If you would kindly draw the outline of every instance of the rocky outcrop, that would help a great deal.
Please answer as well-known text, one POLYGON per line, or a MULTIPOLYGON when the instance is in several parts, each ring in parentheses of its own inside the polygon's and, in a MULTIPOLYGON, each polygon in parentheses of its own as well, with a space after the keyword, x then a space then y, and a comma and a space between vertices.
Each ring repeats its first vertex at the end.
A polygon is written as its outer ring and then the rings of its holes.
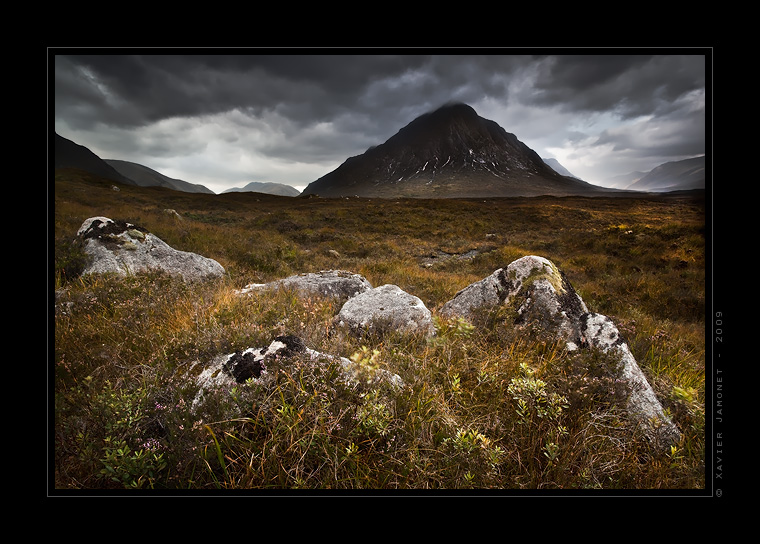
POLYGON ((83 244, 84 250, 90 258, 90 262, 82 274, 115 273, 121 276, 154 270, 160 270, 170 274, 180 276, 188 281, 209 279, 224 276, 225 269, 215 260, 193 253, 176 250, 143 228, 123 221, 115 221, 105 217, 93 217, 84 221, 77 233, 83 244))
POLYGON ((400 391, 405 385, 403 380, 397 375, 380 368, 369 368, 360 361, 355 361, 342 357, 322 353, 308 348, 299 337, 287 335, 276 337, 267 348, 252 348, 217 357, 205 364, 196 379, 199 388, 191 406, 194 412, 217 390, 245 383, 250 379, 266 386, 275 378, 267 371, 275 360, 281 362, 298 357, 304 363, 315 365, 337 363, 341 369, 341 377, 348 385, 375 388, 386 386, 392 391, 400 391))
POLYGON ((627 406, 629 412, 642 426, 649 437, 660 446, 666 446, 680 440, 680 433, 667 416, 631 352, 614 323, 606 316, 589 312, 581 297, 576 293, 565 275, 549 260, 536 256, 526 256, 459 291, 453 299, 444 304, 439 313, 446 318, 459 317, 470 319, 480 311, 508 305, 515 310, 514 325, 551 336, 565 343, 569 351, 592 348, 614 355, 620 363, 620 379, 626 383, 630 391, 627 406))
POLYGON ((346 300, 371 289, 372 285, 362 275, 340 270, 328 270, 315 273, 301 274, 263 284, 248 284, 239 293, 244 294, 267 289, 292 289, 303 296, 313 296, 334 297, 342 300, 346 300))
POLYGON ((388 284, 364 292, 348 300, 341 309, 337 317, 338 324, 357 332, 370 331, 397 331, 407 333, 417 333, 427 336, 434 334, 434 328, 431 312, 419 298, 404 291, 395 285, 388 284))

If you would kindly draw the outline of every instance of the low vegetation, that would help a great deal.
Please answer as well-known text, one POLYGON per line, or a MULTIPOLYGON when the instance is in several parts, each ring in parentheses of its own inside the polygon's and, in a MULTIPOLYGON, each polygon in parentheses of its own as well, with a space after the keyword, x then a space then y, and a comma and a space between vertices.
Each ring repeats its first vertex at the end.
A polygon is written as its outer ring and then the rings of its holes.
POLYGON ((619 198, 547 198, 450 201, 290 198, 255 194, 199 195, 154 188, 120 187, 76 171, 58 171, 55 178, 51 281, 55 290, 54 337, 49 368, 54 391, 54 420, 50 422, 52 482, 57 490, 117 490, 357 489, 604 490, 701 489, 705 487, 705 201, 695 197, 619 198), (336 332, 331 324, 339 303, 322 298, 302 299, 287 291, 239 297, 237 289, 298 273, 339 268, 364 275, 375 287, 390 282, 421 298, 433 313, 460 289, 527 254, 546 256, 562 269, 591 310, 609 315, 618 325, 653 388, 683 434, 682 442, 665 453, 653 452, 620 410, 622 395, 600 353, 571 354, 546 339, 516 333, 498 312, 479 316, 471 322, 436 319, 436 339, 389 334, 359 338, 336 332), (311 348, 384 368, 402 377, 407 386, 399 395, 340 384, 336 368, 308 366, 297 358, 268 368, 277 378, 266 388, 253 380, 221 393, 198 414, 189 409, 197 390, 189 376, 194 362, 252 347, 265 347, 279 334, 296 334, 311 348), (190 285, 161 273, 129 277, 79 276, 86 259, 73 237, 85 218, 101 215, 138 224, 176 248, 216 259, 228 272, 222 281, 190 285))

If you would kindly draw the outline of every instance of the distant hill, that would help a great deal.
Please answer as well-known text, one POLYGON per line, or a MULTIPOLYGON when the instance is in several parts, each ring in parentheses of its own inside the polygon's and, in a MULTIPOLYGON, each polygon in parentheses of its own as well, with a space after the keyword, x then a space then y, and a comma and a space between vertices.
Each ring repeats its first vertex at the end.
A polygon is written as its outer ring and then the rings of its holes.
POLYGON ((657 192, 698 189, 704 189, 706 181, 705 164, 705 155, 700 157, 665 163, 655 168, 627 187, 630 190, 657 192))
POLYGON ((335 170, 313 182, 303 191, 303 195, 317 194, 324 197, 351 196, 444 198, 499 197, 551 195, 557 196, 609 194, 610 190, 559 174, 549 166, 532 150, 493 121, 480 117, 473 108, 465 104, 449 104, 415 119, 382 144, 372 147, 361 155, 349 158, 335 170))
POLYGON ((168 177, 146 166, 132 162, 113 159, 105 159, 105 162, 123 175, 134 181, 138 186, 158 186, 186 192, 196 192, 210 194, 215 194, 214 192, 202 185, 190 183, 185 181, 168 177))
POLYGON ((705 161, 705 155, 679 161, 673 161, 661 164, 649 172, 642 172, 638 171, 616 176, 605 180, 604 185, 629 191, 662 192, 700 189, 704 189, 706 184, 705 161))
POLYGON ((129 185, 137 185, 136 182, 119 172, 87 148, 63 137, 55 133, 54 148, 54 168, 77 168, 91 173, 117 182, 129 185))
POLYGON ((86 147, 78 144, 55 133, 55 149, 54 168, 77 168, 113 181, 129 185, 146 186, 157 186, 185 192, 194 192, 210 194, 216 194, 202 185, 190 183, 182 180, 170 178, 145 166, 127 161, 112 159, 102 159, 86 147))
POLYGON ((605 181, 606 186, 624 189, 641 178, 646 175, 646 172, 635 171, 627 174, 618 175, 611 178, 605 181))
POLYGON ((223 193, 238 192, 255 192, 283 196, 290 196, 295 197, 301 194, 297 189, 285 184, 270 182, 251 182, 241 188, 233 188, 223 191, 223 193))
POLYGON ((564 176, 571 177, 577 179, 582 179, 574 175, 563 166, 557 159, 553 158, 542 158, 543 161, 548 165, 555 171, 560 174, 564 176))

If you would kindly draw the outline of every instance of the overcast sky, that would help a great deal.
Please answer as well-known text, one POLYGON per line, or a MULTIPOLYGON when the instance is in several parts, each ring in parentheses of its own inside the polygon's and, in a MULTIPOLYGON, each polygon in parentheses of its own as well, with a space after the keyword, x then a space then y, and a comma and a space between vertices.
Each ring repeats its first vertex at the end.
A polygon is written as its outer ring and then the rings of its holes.
POLYGON ((204 185, 217 193, 257 180, 290 184, 300 190, 353 156, 387 140, 416 117, 453 100, 468 103, 483 117, 497 122, 544 158, 555 158, 574 175, 602 186, 612 176, 651 169, 665 162, 706 154, 707 61, 704 49, 657 50, 654 55, 632 50, 583 50, 581 56, 560 50, 465 51, 462 55, 427 54, 427 49, 380 56, 374 50, 352 51, 335 50, 333 55, 283 53, 265 56, 259 48, 245 51, 218 49, 196 56, 193 50, 138 51, 77 49, 51 52, 51 116, 58 134, 90 149, 103 159, 121 159, 145 165, 170 177, 204 185))

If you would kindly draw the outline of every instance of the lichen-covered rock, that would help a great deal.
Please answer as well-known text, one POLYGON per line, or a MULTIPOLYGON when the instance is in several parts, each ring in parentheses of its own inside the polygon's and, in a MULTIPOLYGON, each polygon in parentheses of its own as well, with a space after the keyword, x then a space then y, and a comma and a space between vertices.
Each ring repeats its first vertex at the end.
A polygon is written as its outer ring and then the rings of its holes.
POLYGON ((553 334, 559 334, 569 342, 577 343, 579 335, 578 326, 578 318, 588 311, 582 299, 575 291, 563 273, 550 260, 537 256, 526 256, 511 263, 505 268, 498 269, 484 279, 474 283, 457 293, 453 299, 444 304, 439 313, 444 317, 462 317, 470 320, 476 312, 484 308, 490 308, 514 302, 517 314, 516 324, 535 326, 553 334))
POLYGON ((434 333, 434 327, 431 312, 419 298, 404 291, 395 285, 388 284, 364 292, 348 300, 341 309, 337 317, 338 324, 356 331, 398 331, 408 333, 418 333, 428 336, 434 333))
POLYGON ((541 331, 550 333, 570 344, 577 342, 580 336, 579 319, 589 311, 585 304, 569 282, 566 276, 550 261, 541 257, 530 256, 516 260, 507 267, 506 272, 509 288, 508 298, 513 298, 517 306, 517 325, 535 327, 541 331))
POLYGON ((217 261, 193 253, 176 250, 143 228, 123 221, 115 221, 105 217, 93 217, 84 221, 76 234, 83 241, 84 251, 90 256, 90 264, 84 269, 83 274, 112 273, 122 275, 158 270, 182 277, 186 280, 201 280, 219 277, 225 275, 225 270, 217 261))
POLYGON ((243 288, 239 293, 244 294, 266 289, 275 289, 280 288, 293 289, 300 294, 307 296, 335 297, 341 300, 347 300, 372 288, 370 282, 360 275, 340 270, 328 270, 315 273, 305 273, 263 284, 250 284, 243 288))
POLYGON ((486 278, 463 289, 438 312, 445 317, 457 317, 471 318, 479 309, 510 304, 515 310, 514 326, 550 336, 564 343, 569 351, 591 347, 615 356, 621 362, 619 379, 626 384, 631 392, 627 401, 627 408, 632 417, 640 423, 648 436, 659 446, 667 446, 680 440, 680 432, 667 416, 630 350, 613 322, 606 316, 589 312, 585 304, 561 271, 549 260, 536 256, 527 256, 513 262, 505 268, 499 269, 486 278))
POLYGON ((622 363, 620 378, 629 386, 630 392, 627 402, 628 412, 638 419, 650 439, 659 447, 667 447, 681 439, 681 433, 664 412, 663 408, 625 341, 610 318, 601 314, 589 313, 581 318, 581 339, 582 345, 598 349, 606 353, 615 355, 622 363))
POLYGON ((404 381, 397 375, 386 370, 378 368, 367 368, 358 362, 342 357, 322 353, 307 347, 300 338, 290 335, 276 337, 267 348, 251 348, 230 354, 217 356, 206 364, 196 379, 199 389, 191 406, 194 412, 217 390, 224 390, 252 380, 267 387, 276 378, 267 371, 274 359, 285 360, 299 356, 303 362, 314 365, 335 362, 342 368, 340 378, 349 385, 376 388, 386 385, 392 391, 399 391, 405 386, 404 381))

